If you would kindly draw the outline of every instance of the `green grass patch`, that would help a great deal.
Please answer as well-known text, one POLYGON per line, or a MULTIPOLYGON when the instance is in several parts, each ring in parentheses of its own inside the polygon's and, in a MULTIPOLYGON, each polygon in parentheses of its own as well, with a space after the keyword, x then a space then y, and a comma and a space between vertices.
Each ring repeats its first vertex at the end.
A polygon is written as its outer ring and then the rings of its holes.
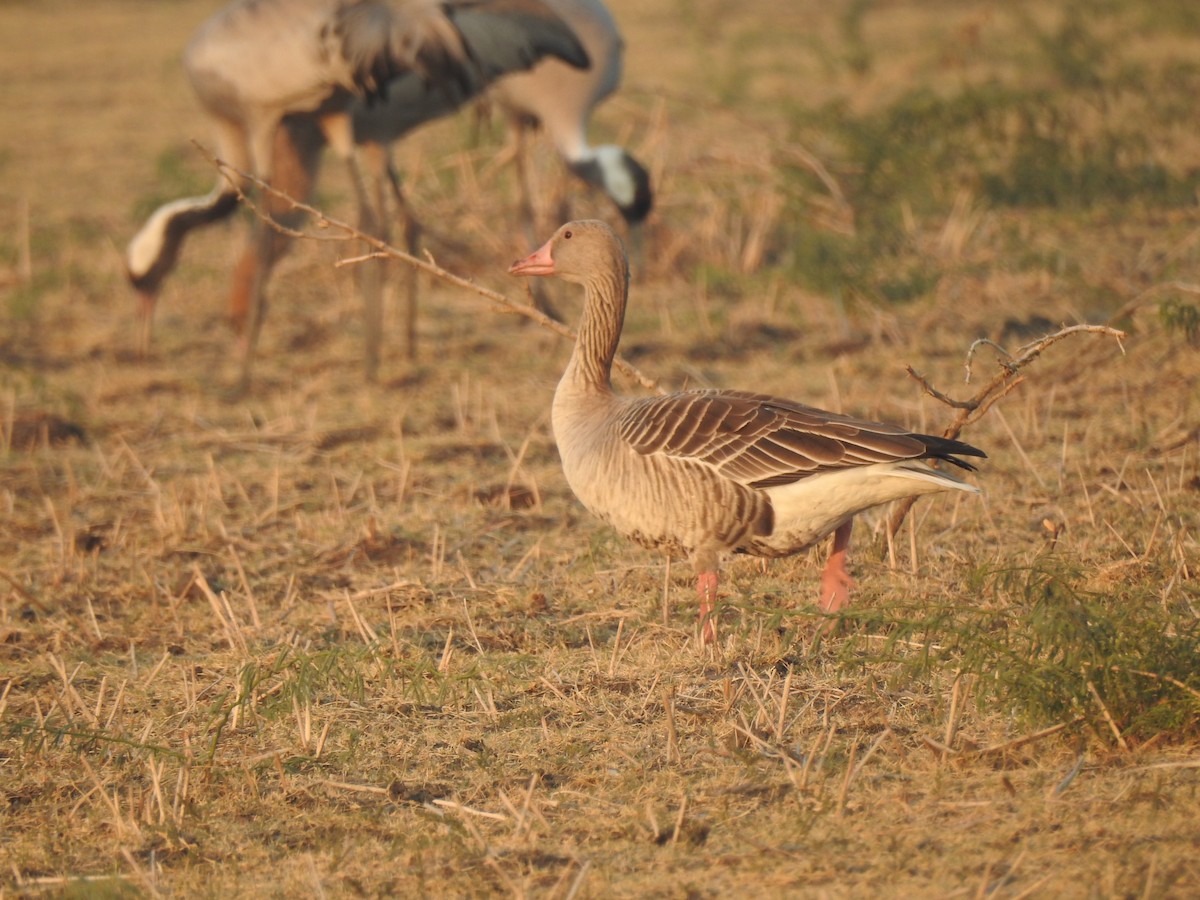
POLYGON ((1159 304, 1159 317, 1170 334, 1181 335, 1191 346, 1200 345, 1200 307, 1193 303, 1189 303, 1177 298, 1170 298, 1159 304))
POLYGON ((847 658, 898 663, 897 678, 902 681, 963 673, 976 677, 976 698, 981 708, 1002 709, 1034 726, 1081 719, 1103 740, 1114 740, 1110 719, 1125 740, 1144 741, 1164 734, 1177 739, 1194 738, 1200 729, 1200 623, 1181 610, 1164 604, 1151 584, 1141 589, 1128 584, 1111 593, 1089 589, 1083 572, 1047 557, 1030 566, 978 570, 967 588, 972 600, 904 609, 890 606, 868 617, 887 626, 884 650, 870 652, 862 642, 850 641, 847 658))

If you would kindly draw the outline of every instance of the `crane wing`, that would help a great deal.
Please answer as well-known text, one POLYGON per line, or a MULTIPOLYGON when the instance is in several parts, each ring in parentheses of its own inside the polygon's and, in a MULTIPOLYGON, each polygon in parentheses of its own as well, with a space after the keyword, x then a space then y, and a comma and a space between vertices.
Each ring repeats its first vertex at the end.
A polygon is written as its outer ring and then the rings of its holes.
POLYGON ((415 75, 426 85, 445 90, 453 103, 461 103, 483 90, 493 80, 505 73, 530 68, 546 55, 555 56, 580 69, 589 66, 588 56, 573 31, 541 0, 460 0, 451 3, 434 0, 408 0, 399 4, 366 1, 343 4, 335 12, 327 36, 348 69, 355 90, 369 98, 387 95, 389 81, 415 75))

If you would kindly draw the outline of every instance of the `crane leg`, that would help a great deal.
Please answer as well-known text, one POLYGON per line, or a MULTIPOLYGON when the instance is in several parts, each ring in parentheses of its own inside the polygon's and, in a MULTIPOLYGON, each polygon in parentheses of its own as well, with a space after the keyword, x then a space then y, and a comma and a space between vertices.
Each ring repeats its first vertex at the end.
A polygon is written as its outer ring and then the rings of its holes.
MULTIPOLYGON (((385 170, 397 211, 403 219, 405 250, 410 256, 418 257, 420 251, 422 232, 421 224, 413 212, 404 195, 399 178, 390 157, 385 160, 385 170)), ((406 340, 406 353, 410 361, 415 360, 417 343, 416 330, 416 322, 419 282, 419 271, 413 266, 406 266, 407 272, 405 283, 405 298, 404 321, 406 340)))
MULTIPOLYGON (((234 394, 244 393, 249 386, 255 353, 267 306, 267 288, 274 266, 290 246, 290 239, 257 217, 252 225, 245 247, 235 268, 229 298, 229 318, 239 336, 241 356, 241 372, 234 394)), ((303 116, 282 121, 268 138, 264 135, 254 144, 256 167, 265 181, 288 198, 305 201, 309 198, 317 175, 324 137, 313 121, 303 116), (271 148, 264 156, 263 147, 271 148)), ((289 199, 267 192, 259 197, 260 208, 276 222, 291 229, 298 228, 304 214, 293 209, 289 199)))
MULTIPOLYGON (((363 303, 365 346, 365 376, 370 383, 376 380, 380 363, 382 336, 382 305, 384 281, 384 259, 369 259, 360 264, 357 271, 359 288, 363 303)), ((383 218, 368 191, 355 155, 350 153, 347 160, 359 208, 359 228, 368 237, 386 241, 383 218)), ((367 252, 374 252, 377 248, 367 245, 367 252)))
POLYGON ((266 224, 256 221, 252 227, 251 245, 260 264, 254 270, 249 289, 249 300, 244 329, 240 338, 241 369, 239 379, 234 389, 235 395, 244 394, 249 388, 255 352, 266 310, 266 283, 273 264, 272 256, 275 236, 266 224))

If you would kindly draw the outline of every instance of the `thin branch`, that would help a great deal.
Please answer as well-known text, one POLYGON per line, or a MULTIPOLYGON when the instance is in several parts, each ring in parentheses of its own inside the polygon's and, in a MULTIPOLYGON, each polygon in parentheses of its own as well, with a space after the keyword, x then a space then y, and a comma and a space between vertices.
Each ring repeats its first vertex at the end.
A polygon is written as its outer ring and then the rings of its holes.
MULTIPOLYGON (((343 221, 329 216, 312 206, 296 199, 253 175, 240 170, 218 158, 200 144, 196 144, 202 154, 232 186, 241 201, 264 223, 280 234, 293 239, 346 241, 358 240, 373 248, 374 252, 341 261, 338 265, 346 265, 370 259, 385 258, 401 261, 442 281, 475 293, 501 306, 505 312, 520 315, 573 342, 577 339, 574 331, 528 304, 523 304, 440 267, 426 250, 425 259, 413 256, 343 221), (311 230, 299 230, 283 225, 250 198, 242 188, 242 182, 250 182, 265 194, 289 204, 289 211, 299 211, 312 216, 318 229, 332 229, 338 233, 327 235, 314 234, 311 230)), ((648 390, 665 393, 658 383, 619 356, 614 361, 614 366, 648 390)))
POLYGON ((1088 333, 1107 335, 1115 338, 1123 354, 1124 348, 1121 342, 1126 335, 1123 331, 1104 325, 1081 324, 1062 328, 1058 331, 1018 348, 1018 355, 1014 357, 990 339, 981 339, 973 342, 968 352, 966 362, 966 383, 970 383, 972 359, 977 346, 990 345, 1006 358, 999 363, 1005 369, 1014 372, 1035 359, 1048 347, 1075 334, 1088 333))
POLYGON ((971 367, 974 355, 978 348, 986 346, 995 349, 1000 357, 999 364, 1008 369, 1012 366, 1012 356, 1006 350, 993 340, 986 338, 981 338, 974 341, 968 349, 965 362, 966 377, 963 382, 969 384, 971 379, 971 367))
POLYGON ((1158 674, 1142 670, 1125 668, 1117 666, 1107 666, 1109 670, 1115 672, 1126 672, 1170 684, 1190 694, 1200 701, 1200 691, 1190 686, 1173 676, 1158 674))
POLYGON ((956 409, 974 410, 975 405, 973 400, 961 401, 952 398, 934 388, 928 381, 925 376, 915 370, 912 366, 908 364, 906 371, 920 386, 928 394, 944 404, 956 409))
POLYGON ((979 756, 987 756, 1004 753, 1029 743, 1043 739, 1084 721, 1084 716, 1078 716, 1071 720, 1060 723, 1019 738, 1002 743, 970 751, 970 755, 979 756))
POLYGON ((0 569, 0 578, 7 582, 13 590, 27 602, 36 607, 41 613, 45 614, 49 612, 46 606, 20 584, 15 577, 4 570, 0 569))
MULTIPOLYGON (((978 339, 969 346, 966 358, 966 382, 970 383, 974 355, 980 347, 989 346, 999 353, 998 370, 971 398, 963 400, 953 398, 933 387, 926 377, 908 365, 905 370, 920 386, 923 391, 945 405, 957 411, 954 421, 943 431, 943 437, 955 439, 966 426, 982 418, 994 404, 1022 384, 1026 377, 1020 373, 1023 368, 1035 360, 1049 347, 1073 335, 1089 333, 1114 337, 1124 354, 1121 342, 1126 333, 1108 326, 1090 325, 1085 324, 1066 327, 1021 347, 1013 355, 989 339, 978 339)), ((917 498, 908 498, 897 505, 889 521, 889 532, 894 538, 917 498)))

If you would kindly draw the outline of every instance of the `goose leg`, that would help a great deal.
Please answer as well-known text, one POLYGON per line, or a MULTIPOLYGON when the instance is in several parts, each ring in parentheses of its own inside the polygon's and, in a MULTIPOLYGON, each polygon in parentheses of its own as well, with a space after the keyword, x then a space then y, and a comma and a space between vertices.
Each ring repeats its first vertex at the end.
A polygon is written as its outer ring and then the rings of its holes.
POLYGON ((833 547, 822 574, 819 601, 819 606, 822 611, 828 613, 836 612, 845 606, 849 599, 849 594, 853 581, 846 568, 847 555, 853 519, 840 524, 834 533, 833 547))

